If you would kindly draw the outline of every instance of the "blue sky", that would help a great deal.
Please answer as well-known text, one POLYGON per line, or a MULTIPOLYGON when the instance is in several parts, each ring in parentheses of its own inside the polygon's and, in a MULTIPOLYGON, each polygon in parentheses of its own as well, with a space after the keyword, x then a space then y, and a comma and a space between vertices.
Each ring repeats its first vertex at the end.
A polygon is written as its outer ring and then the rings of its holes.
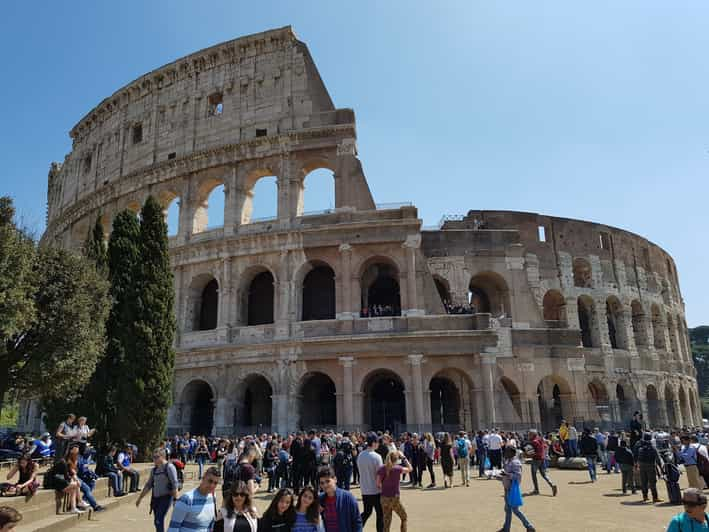
MULTIPOLYGON (((31 2, 5 2, 0 24, 4 74, 0 85, 2 194, 12 195, 25 222, 41 231, 44 226, 47 170, 51 161, 61 161, 70 148, 69 129, 100 100, 139 75, 196 50, 237 36, 291 24, 300 38, 307 43, 336 105, 356 109, 360 155, 376 202, 414 201, 425 224, 434 225, 443 214, 464 213, 473 208, 524 210, 597 221, 639 233, 668 250, 676 258, 690 326, 709 323, 705 273, 709 255, 705 233, 709 216, 707 169, 709 165, 709 2, 601 1, 585 5, 573 2, 383 1, 228 2, 216 1, 31 2)), ((315 193, 315 208, 327 208, 329 200, 315 193)))

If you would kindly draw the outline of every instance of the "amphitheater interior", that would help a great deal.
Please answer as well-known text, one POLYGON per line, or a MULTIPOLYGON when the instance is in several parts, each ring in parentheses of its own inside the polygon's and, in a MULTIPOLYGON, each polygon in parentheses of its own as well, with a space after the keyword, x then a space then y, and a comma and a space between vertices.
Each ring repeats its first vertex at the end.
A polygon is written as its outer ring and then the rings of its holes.
MULTIPOLYGON (((438 227, 424 228, 413 204, 375 204, 358 157, 354 111, 335 107, 308 50, 288 26, 218 44, 165 65, 120 88, 84 116, 71 131, 72 149, 62 163, 52 163, 49 173, 47 229, 41 242, 78 250, 98 217, 109 237, 113 218, 125 208, 137 213, 149 194, 177 216, 169 247, 174 273, 177 324, 173 403, 168 416, 168 432, 227 434, 320 428, 431 431, 495 427, 512 429, 557 427, 562 418, 581 426, 625 426, 636 409, 651 426, 676 427, 700 424, 701 412, 677 272, 672 256, 643 237, 601 224, 524 212, 472 210, 461 216, 445 216, 438 227), (332 209, 310 212, 304 200, 313 174, 333 190, 332 209), (258 219, 251 215, 259 193, 271 194, 273 216, 258 219), (217 224, 209 220, 210 204, 224 205, 217 224)), ((35 400, 22 403, 20 425, 37 431, 41 416, 35 400)))

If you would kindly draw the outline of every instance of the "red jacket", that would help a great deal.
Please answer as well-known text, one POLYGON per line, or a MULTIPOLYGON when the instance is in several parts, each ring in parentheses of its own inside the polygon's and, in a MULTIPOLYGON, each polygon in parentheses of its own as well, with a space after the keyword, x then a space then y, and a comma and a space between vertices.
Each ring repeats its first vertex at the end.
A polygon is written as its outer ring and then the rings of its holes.
POLYGON ((546 451, 547 445, 543 438, 538 436, 530 442, 534 449, 533 460, 544 460, 546 456, 546 451))

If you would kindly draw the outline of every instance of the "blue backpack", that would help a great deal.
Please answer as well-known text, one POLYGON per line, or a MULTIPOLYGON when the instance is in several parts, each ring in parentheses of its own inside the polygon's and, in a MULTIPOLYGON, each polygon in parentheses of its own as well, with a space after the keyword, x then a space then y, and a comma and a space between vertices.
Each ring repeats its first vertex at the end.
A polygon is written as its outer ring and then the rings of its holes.
POLYGON ((467 458, 468 456, 468 447, 467 443, 463 438, 459 438, 457 441, 457 453, 458 457, 463 458, 467 458))

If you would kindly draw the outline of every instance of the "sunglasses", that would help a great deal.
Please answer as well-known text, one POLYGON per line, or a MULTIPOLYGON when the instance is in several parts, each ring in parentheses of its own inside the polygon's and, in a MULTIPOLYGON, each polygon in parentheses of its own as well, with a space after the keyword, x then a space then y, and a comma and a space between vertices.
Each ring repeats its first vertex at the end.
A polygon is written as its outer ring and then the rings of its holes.
POLYGON ((242 492, 240 492, 232 495, 232 497, 247 497, 247 494, 242 492))

